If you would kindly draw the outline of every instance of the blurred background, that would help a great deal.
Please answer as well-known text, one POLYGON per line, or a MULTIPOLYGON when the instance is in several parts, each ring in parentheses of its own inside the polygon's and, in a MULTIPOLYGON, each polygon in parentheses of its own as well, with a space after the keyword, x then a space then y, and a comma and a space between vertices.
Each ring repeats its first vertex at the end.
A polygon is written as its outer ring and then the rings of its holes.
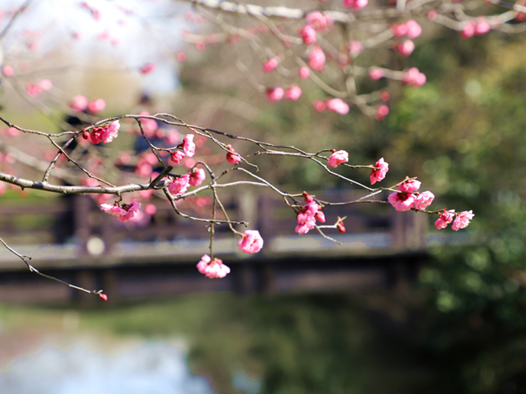
MULTIPOLYGON (((389 206, 327 210, 328 217, 348 216, 342 248, 316 236, 294 237, 292 212, 281 213, 270 196, 241 191, 228 197, 228 210, 248 217, 265 238, 265 252, 246 258, 235 253, 235 239, 218 233, 218 254, 234 272, 223 280, 202 278, 194 267, 207 245, 205 229, 177 220, 159 199, 156 214, 132 228, 120 226, 102 215, 90 198, 66 198, 8 188, 0 198, 0 236, 22 253, 32 256, 37 269, 88 288, 104 288, 110 299, 106 304, 29 273, 22 262, 5 250, 0 251, 0 390, 8 394, 55 393, 313 393, 526 393, 526 277, 525 264, 526 56, 524 36, 495 33, 463 41, 455 31, 434 28, 422 39, 409 59, 398 59, 381 49, 363 62, 417 66, 427 76, 427 83, 419 89, 392 82, 363 80, 363 89, 390 91, 390 113, 381 123, 354 110, 345 116, 312 110, 312 101, 324 95, 314 84, 303 83, 303 96, 296 102, 270 103, 239 75, 229 45, 209 45, 203 52, 177 39, 169 40, 170 51, 185 53, 185 62, 158 60, 160 73, 142 77, 136 69, 156 56, 143 51, 138 40, 126 45, 127 32, 122 32, 124 58, 99 39, 92 22, 81 29, 94 35, 77 56, 91 59, 90 65, 119 71, 50 73, 45 70, 71 61, 70 40, 36 53, 12 51, 30 22, 21 23, 4 41, 5 64, 27 55, 54 83, 53 97, 46 97, 53 118, 67 112, 60 105, 77 93, 105 98, 107 105, 101 116, 162 110, 196 124, 239 135, 297 146, 312 152, 326 147, 347 150, 353 164, 369 164, 382 157, 391 164, 387 182, 393 184, 407 175, 416 177, 437 196, 432 208, 472 209, 476 216, 468 228, 459 232, 434 230, 434 217, 396 212, 389 206), (37 58, 51 49, 54 56, 37 58)), ((281 187, 339 199, 353 194, 352 189, 311 166, 285 159, 257 162, 263 174, 281 187)), ((24 99, 15 85, 2 79, 1 116, 21 126, 46 131, 59 131, 46 110, 24 99)), ((206 22, 189 24, 187 9, 170 1, 136 11, 151 21, 158 13, 179 15, 175 38, 187 27, 193 32, 209 32, 206 22)), ((40 150, 2 129, 1 145, 40 150)), ((189 203, 187 209, 206 214, 207 201, 189 203)), ((366 183, 369 173, 345 169, 353 179, 366 183)), ((161 17, 160 26, 149 26, 151 35, 167 23, 161 17)), ((44 31, 62 25, 42 22, 44 31)), ((147 47, 153 37, 140 33, 147 47)), ((121 20, 109 10, 102 16, 121 20)), ((6 3, 5 11, 18 5, 6 3)))

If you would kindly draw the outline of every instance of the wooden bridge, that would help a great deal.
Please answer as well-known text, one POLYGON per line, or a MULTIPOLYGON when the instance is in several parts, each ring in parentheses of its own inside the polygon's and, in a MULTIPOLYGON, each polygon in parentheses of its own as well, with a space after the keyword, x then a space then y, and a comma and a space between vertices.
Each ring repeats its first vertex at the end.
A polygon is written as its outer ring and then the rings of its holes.
MULTIPOLYGON (((266 243, 261 253, 250 256, 241 253, 237 247, 238 238, 225 225, 216 227, 215 254, 232 268, 232 273, 222 280, 211 280, 198 273, 195 266, 203 254, 208 253, 209 239, 206 224, 179 218, 165 200, 153 200, 158 210, 154 215, 132 224, 124 224, 102 212, 91 197, 76 195, 43 200, 27 199, 3 200, 0 209, 0 236, 20 253, 32 257, 32 263, 39 270, 89 289, 103 289, 112 300, 199 291, 274 292, 297 291, 343 291, 390 285, 413 278, 418 266, 426 256, 427 216, 410 212, 398 213, 389 206, 370 205, 351 205, 324 209, 328 223, 334 223, 337 216, 347 216, 345 235, 329 229, 328 234, 343 244, 339 245, 324 238, 314 230, 301 236, 293 232, 296 224, 294 212, 274 196, 258 196, 246 193, 222 199, 230 218, 250 221, 250 229, 258 229, 266 243)), ((0 301, 35 302, 62 302, 70 299, 95 300, 59 284, 29 273, 23 262, 3 247, 0 251, 0 301)), ((195 216, 210 217, 210 200, 195 198, 181 203, 180 209, 195 216)), ((356 197, 349 191, 328 191, 315 196, 327 201, 345 201, 356 197)))

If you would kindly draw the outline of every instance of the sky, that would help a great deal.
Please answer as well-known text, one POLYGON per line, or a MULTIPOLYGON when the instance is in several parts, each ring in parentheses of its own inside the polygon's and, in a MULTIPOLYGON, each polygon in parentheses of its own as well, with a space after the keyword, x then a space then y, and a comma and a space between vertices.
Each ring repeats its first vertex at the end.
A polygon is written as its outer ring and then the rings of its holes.
MULTIPOLYGON (((144 76, 144 83, 150 93, 167 93, 177 88, 176 63, 166 58, 163 52, 173 55, 182 46, 181 33, 183 29, 191 28, 184 19, 184 15, 191 7, 171 0, 95 0, 83 1, 61 0, 33 0, 24 14, 19 17, 2 42, 6 64, 12 59, 27 58, 30 65, 32 60, 45 59, 50 51, 60 47, 70 50, 72 63, 94 66, 90 60, 95 52, 122 59, 122 68, 138 68, 150 62, 156 63, 156 71, 144 76), (32 42, 36 42, 36 50, 30 50, 32 42)), ((11 12, 25 2, 21 0, 0 0, 0 8, 4 13, 0 29, 6 26, 11 12)))

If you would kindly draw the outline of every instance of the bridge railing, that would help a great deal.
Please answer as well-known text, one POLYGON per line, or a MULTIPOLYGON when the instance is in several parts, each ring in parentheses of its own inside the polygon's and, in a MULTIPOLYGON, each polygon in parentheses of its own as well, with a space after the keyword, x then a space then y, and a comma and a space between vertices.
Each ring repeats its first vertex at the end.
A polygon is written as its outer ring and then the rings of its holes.
MULTIPOLYGON (((171 261, 188 260, 207 252, 208 240, 207 224, 188 220, 175 215, 171 207, 164 200, 154 200, 157 210, 153 216, 146 216, 134 223, 121 223, 111 216, 103 213, 93 199, 86 196, 76 195, 44 200, 27 200, 21 199, 0 205, 0 234, 11 245, 23 248, 26 254, 34 253, 49 266, 83 264, 93 265, 95 260, 115 264, 120 262, 162 260, 171 261)), ((293 211, 274 195, 261 195, 242 193, 221 197, 230 218, 250 221, 250 228, 259 230, 265 241, 265 246, 261 254, 268 257, 298 254, 385 254, 422 248, 425 242, 427 217, 410 212, 400 213, 390 207, 371 204, 361 204, 324 208, 327 223, 334 223, 337 217, 347 217, 345 224, 347 232, 342 235, 333 230, 326 231, 328 235, 343 243, 342 248, 313 231, 301 237, 294 232, 296 221, 293 211)), ((217 253, 235 254, 237 238, 229 230, 227 226, 217 226, 216 230, 217 240, 217 253)), ((194 199, 180 203, 182 211, 198 217, 210 217, 211 199, 194 199)), ((330 190, 312 194, 325 201, 348 201, 357 197, 352 191, 330 190)), ((0 254, 0 260, 5 262, 0 269, 12 269, 20 264, 16 258, 3 250, 0 254)))

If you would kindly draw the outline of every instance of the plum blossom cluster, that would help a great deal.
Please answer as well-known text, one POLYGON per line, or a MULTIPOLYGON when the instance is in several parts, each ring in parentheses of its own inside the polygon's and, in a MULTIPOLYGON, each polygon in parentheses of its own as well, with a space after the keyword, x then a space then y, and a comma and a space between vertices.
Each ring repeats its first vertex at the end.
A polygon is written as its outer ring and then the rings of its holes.
POLYGON ((106 144, 111 142, 118 137, 118 133, 120 128, 120 123, 118 119, 112 123, 97 127, 93 127, 89 132, 86 130, 83 131, 83 138, 87 140, 88 139, 94 144, 98 144, 102 142, 106 144))
MULTIPOLYGON (((425 191, 421 193, 417 192, 421 185, 421 182, 415 179, 406 178, 406 180, 397 186, 399 192, 393 193, 388 196, 388 200, 397 211, 407 211, 412 209, 418 211, 425 211, 432 203, 435 197, 430 191, 425 191)), ((435 221, 435 225, 438 230, 446 228, 454 220, 452 227, 454 231, 467 227, 475 215, 470 211, 464 211, 456 214, 454 210, 448 210, 444 209, 438 212, 439 218, 435 221)))
POLYGON ((127 222, 133 219, 135 215, 140 209, 141 205, 134 198, 130 204, 121 203, 117 201, 113 204, 106 204, 108 203, 101 204, 101 210, 111 215, 116 217, 119 221, 123 222, 127 222))
POLYGON ((227 265, 223 264, 222 260, 218 258, 211 259, 210 255, 205 254, 201 258, 197 265, 198 271, 204 275, 209 278, 223 278, 230 273, 230 269, 227 265))
POLYGON ((295 230, 298 234, 305 234, 316 227, 316 221, 319 221, 321 223, 325 223, 325 216, 320 205, 317 204, 312 196, 305 192, 304 193, 304 197, 306 204, 300 208, 298 212, 296 217, 297 223, 295 230))
POLYGON ((400 192, 389 194, 388 200, 397 211, 407 211, 413 209, 423 211, 431 204, 435 197, 433 193, 427 191, 420 193, 416 192, 420 188, 421 182, 415 179, 410 179, 408 178, 397 187, 400 192))
POLYGON ((443 209, 443 211, 439 212, 439 218, 435 221, 435 225, 438 230, 445 228, 453 221, 452 230, 457 231, 461 229, 466 228, 475 215, 474 215, 472 211, 464 211, 456 214, 454 210, 449 210, 443 209))

